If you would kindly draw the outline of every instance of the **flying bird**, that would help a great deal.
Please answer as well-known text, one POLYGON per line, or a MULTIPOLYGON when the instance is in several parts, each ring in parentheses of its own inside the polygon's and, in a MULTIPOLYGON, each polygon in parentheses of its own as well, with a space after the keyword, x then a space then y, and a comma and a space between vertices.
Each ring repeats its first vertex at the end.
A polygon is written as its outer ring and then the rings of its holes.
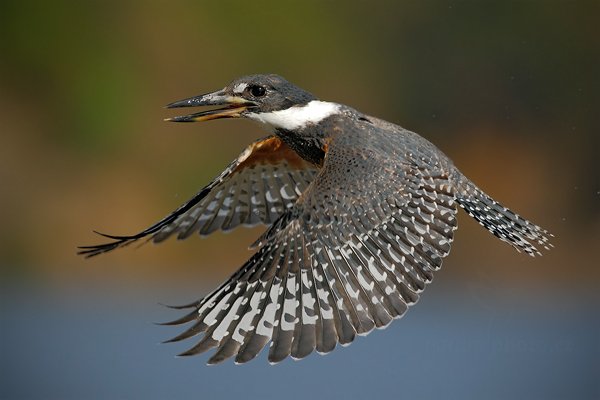
POLYGON ((268 128, 271 134, 250 144, 223 172, 188 201, 163 219, 135 235, 125 236, 103 235, 112 241, 98 245, 81 247, 79 254, 92 257, 144 239, 160 242, 173 235, 182 240, 196 233, 207 235, 217 230, 228 231, 240 225, 249 226, 262 224, 269 226, 251 247, 255 252, 243 266, 211 293, 199 301, 175 308, 192 310, 186 316, 167 324, 192 323, 187 330, 168 342, 200 336, 196 345, 181 355, 193 355, 217 348, 207 363, 214 364, 235 356, 235 363, 249 362, 270 342, 268 360, 273 364, 289 357, 301 359, 313 352, 329 353, 338 345, 349 345, 357 335, 366 335, 375 328, 384 328, 394 319, 400 318, 417 299, 449 253, 457 225, 456 215, 460 207, 498 238, 531 256, 540 255, 538 248, 550 249, 549 233, 493 200, 458 170, 450 159, 431 143, 417 134, 392 123, 367 115, 345 105, 321 100, 277 75, 252 75, 236 79, 221 90, 171 103, 166 107, 224 106, 168 119, 175 122, 204 121, 223 118, 244 118, 256 121, 268 128))

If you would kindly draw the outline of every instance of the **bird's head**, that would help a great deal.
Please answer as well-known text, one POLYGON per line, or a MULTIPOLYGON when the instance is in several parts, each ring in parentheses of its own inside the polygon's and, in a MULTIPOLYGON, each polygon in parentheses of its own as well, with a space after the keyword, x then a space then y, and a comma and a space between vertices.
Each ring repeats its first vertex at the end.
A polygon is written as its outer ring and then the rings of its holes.
POLYGON ((272 74, 266 75, 251 75, 239 78, 233 81, 223 89, 213 92, 196 96, 168 104, 167 108, 210 106, 225 106, 220 108, 202 111, 187 115, 168 118, 167 121, 176 122, 193 122, 224 118, 247 118, 270 125, 275 128, 294 129, 312 122, 317 122, 337 111, 337 104, 318 101, 315 96, 292 84, 280 76, 272 74))

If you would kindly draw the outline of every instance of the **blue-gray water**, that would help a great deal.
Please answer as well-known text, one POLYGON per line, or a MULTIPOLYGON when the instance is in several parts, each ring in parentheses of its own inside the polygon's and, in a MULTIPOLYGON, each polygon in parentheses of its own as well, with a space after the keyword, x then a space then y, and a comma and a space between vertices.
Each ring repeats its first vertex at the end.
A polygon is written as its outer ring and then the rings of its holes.
POLYGON ((326 356, 315 355, 298 362, 288 360, 276 366, 268 365, 264 353, 256 360, 240 367, 230 363, 209 367, 205 366, 206 356, 177 358, 173 355, 192 345, 190 341, 174 345, 156 344, 180 332, 181 328, 155 326, 151 322, 176 318, 180 313, 155 304, 169 295, 151 290, 122 295, 110 293, 107 287, 65 293, 29 284, 3 287, 1 314, 1 351, 0 398, 5 399, 186 399, 195 398, 228 399, 238 398, 257 399, 365 398, 582 399, 599 398, 599 329, 597 302, 557 292, 525 295, 507 300, 499 293, 480 291, 476 300, 466 292, 444 292, 442 287, 431 288, 403 319, 326 356))

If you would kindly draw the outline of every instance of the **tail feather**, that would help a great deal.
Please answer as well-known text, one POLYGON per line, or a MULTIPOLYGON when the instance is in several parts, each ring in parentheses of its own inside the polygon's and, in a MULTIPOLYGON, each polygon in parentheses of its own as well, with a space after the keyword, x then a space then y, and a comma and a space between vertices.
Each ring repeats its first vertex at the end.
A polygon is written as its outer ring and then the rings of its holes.
POLYGON ((484 227, 497 237, 513 246, 518 252, 523 251, 531 256, 542 255, 536 246, 549 250, 553 246, 548 238, 554 236, 544 229, 533 223, 521 217, 506 207, 497 202, 482 191, 468 179, 463 177, 463 184, 456 195, 456 200, 461 207, 484 227))

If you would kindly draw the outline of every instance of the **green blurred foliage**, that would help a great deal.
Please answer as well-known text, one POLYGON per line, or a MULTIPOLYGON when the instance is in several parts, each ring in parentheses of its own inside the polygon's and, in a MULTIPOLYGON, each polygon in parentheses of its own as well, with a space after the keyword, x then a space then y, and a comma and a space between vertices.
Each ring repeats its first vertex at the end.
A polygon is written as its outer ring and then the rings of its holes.
MULTIPOLYGON (((118 2, 104 1, 3 1, 0 5, 0 105, 4 146, 0 151, 0 177, 4 188, 0 205, 4 226, 0 235, 1 265, 12 274, 52 277, 78 276, 85 262, 74 256, 75 246, 99 240, 88 232, 93 228, 117 234, 135 232, 172 210, 217 174, 249 142, 265 133, 245 120, 186 126, 165 124, 161 119, 173 115, 160 107, 168 102, 218 88, 239 75, 263 72, 278 73, 322 98, 342 102, 417 131, 437 144, 478 184, 512 208, 556 233, 558 248, 543 259, 558 280, 569 274, 563 267, 569 262, 582 274, 588 272, 592 246, 600 239, 598 139, 600 36, 597 20, 600 10, 599 1, 476 1, 374 2, 358 1, 195 1, 183 2, 149 1, 118 2)), ((135 276, 144 267, 148 277, 162 279, 170 272, 164 265, 190 266, 198 275, 225 264, 225 275, 249 254, 243 250, 257 230, 157 247, 123 251, 103 257, 101 264, 126 264, 135 276)), ((515 255, 463 217, 453 256, 461 276, 484 263, 523 265, 531 261, 515 255)))

